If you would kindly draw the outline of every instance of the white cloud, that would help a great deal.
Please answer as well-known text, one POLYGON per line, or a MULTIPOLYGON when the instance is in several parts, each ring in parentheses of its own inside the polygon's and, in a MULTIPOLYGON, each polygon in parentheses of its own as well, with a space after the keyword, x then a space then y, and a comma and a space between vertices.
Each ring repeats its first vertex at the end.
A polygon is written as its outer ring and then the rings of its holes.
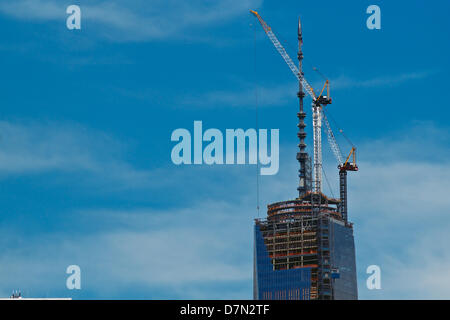
POLYGON ((333 90, 345 89, 350 88, 364 88, 387 87, 394 87, 410 81, 424 79, 434 74, 436 72, 426 71, 420 72, 412 72, 392 75, 386 75, 365 79, 358 79, 350 77, 345 75, 341 75, 336 78, 330 80, 333 90))
POLYGON ((349 190, 350 216, 355 222, 355 229, 360 271, 363 275, 368 264, 378 264, 382 271, 382 291, 370 291, 365 288, 365 276, 360 277, 360 293, 363 298, 412 299, 450 298, 449 277, 446 276, 450 263, 450 252, 445 248, 449 240, 447 235, 450 227, 450 217, 447 212, 450 207, 450 198, 446 195, 450 189, 450 165, 447 148, 450 137, 448 130, 436 128, 429 123, 418 123, 405 132, 394 132, 387 137, 374 142, 366 142, 359 150, 359 155, 364 159, 359 163, 360 171, 349 177, 349 190))
MULTIPOLYGON (((228 192, 228 185, 219 185, 213 189, 206 187, 213 179, 221 179, 225 177, 233 181, 233 177, 238 177, 249 170, 249 166, 189 166, 177 166, 171 163, 169 150, 166 165, 159 167, 152 166, 152 159, 148 158, 148 167, 139 168, 126 160, 126 154, 132 151, 123 143, 114 137, 100 131, 92 130, 77 124, 51 122, 47 123, 30 121, 14 122, 0 121, 0 179, 23 177, 29 178, 40 177, 47 177, 46 182, 50 184, 67 184, 75 187, 81 187, 98 192, 117 192, 133 190, 135 197, 140 191, 151 192, 153 200, 164 199, 171 197, 188 201, 207 196, 214 196, 228 192), (197 193, 195 197, 186 194, 186 186, 179 181, 195 181, 189 191, 197 193)), ((244 190, 245 186, 232 182, 234 190, 244 190)), ((166 143, 171 144, 169 135, 166 143)), ((144 196, 148 200, 148 193, 144 196)))
MULTIPOLYGON (((175 38, 194 38, 193 29, 214 26, 233 19, 241 15, 248 14, 248 9, 260 7, 261 0, 252 0, 234 1, 230 0, 210 1, 186 1, 182 2, 174 0, 107 0, 79 1, 82 12, 83 25, 87 32, 92 32, 114 41, 145 40, 175 38)), ((66 16, 65 11, 67 4, 54 0, 15 0, 17 1, 0 4, 0 10, 4 13, 20 19, 44 21, 50 20, 63 22, 66 16)))
MULTIPOLYGON (((434 225, 432 229, 428 226, 422 227, 420 224, 412 225, 407 222, 405 224, 410 233, 415 233, 415 240, 406 244, 405 252, 399 256, 392 252, 388 252, 385 256, 381 266, 382 276, 382 293, 385 298, 394 299, 449 299, 450 295, 450 275, 448 271, 450 268, 450 252, 447 247, 450 242, 449 230, 450 224, 444 212, 440 219, 431 218, 432 221, 424 224, 434 225)), ((367 293, 365 297, 371 297, 367 293)))
POLYGON ((95 181, 105 183, 113 183, 124 187, 148 185, 151 175, 157 173, 136 169, 123 160, 124 146, 114 139, 101 132, 91 131, 78 125, 71 124, 26 122, 16 123, 0 121, 0 176, 6 177, 11 176, 56 173, 82 175, 91 177, 90 182, 96 184, 95 181))
POLYGON ((255 108, 256 104, 256 93, 257 91, 258 106, 264 107, 273 106, 280 106, 295 98, 296 89, 295 82, 288 85, 260 86, 256 88, 251 88, 250 86, 246 86, 240 91, 216 91, 200 94, 196 96, 192 96, 184 97, 180 104, 189 105, 202 108, 213 108, 225 106, 228 107, 242 107, 255 108))
MULTIPOLYGON (((2 290, 20 287, 39 295, 41 287, 55 290, 64 284, 65 275, 62 271, 68 264, 79 263, 86 275, 86 284, 95 295, 108 298, 117 295, 125 287, 140 286, 153 293, 152 298, 158 298, 157 288, 166 288, 165 296, 175 298, 251 298, 252 256, 252 219, 255 215, 254 169, 239 175, 225 176, 219 180, 204 166, 195 172, 195 178, 182 179, 184 192, 196 200, 182 207, 177 203, 163 209, 145 208, 124 210, 96 209, 76 212, 70 217, 78 227, 83 224, 99 226, 96 232, 74 233, 69 230, 33 235, 31 240, 16 240, 17 236, 3 230, 3 250, 0 256, 2 290), (214 294, 223 283, 240 284, 221 297, 214 294), (198 184, 208 185, 208 193, 200 196, 193 191, 198 184), (203 289, 206 283, 210 289, 203 289)), ((450 199, 446 194, 450 187, 450 165, 440 156, 447 151, 449 135, 447 130, 434 127, 429 123, 421 123, 404 132, 391 133, 390 137, 362 143, 359 149, 360 172, 349 174, 349 215, 355 226, 360 295, 363 299, 450 298, 450 279, 447 275, 450 264, 450 253, 446 248, 449 241, 448 232, 450 221, 448 214, 450 199), (370 263, 380 265, 382 272, 382 291, 365 290, 365 270, 370 263), (414 156, 431 150, 433 158, 422 158, 414 156)), ((261 178, 261 216, 264 212, 266 203, 292 198, 296 195, 297 165, 294 147, 280 151, 290 159, 284 159, 279 175, 261 178)), ((330 179, 337 180, 337 171, 333 163, 327 171, 330 179)), ((166 183, 176 185, 181 179, 173 179, 166 183)))
POLYGON ((247 283, 248 291, 235 298, 248 298, 251 291, 252 257, 246 253, 251 251, 251 213, 243 206, 239 210, 225 202, 218 201, 202 203, 190 208, 159 212, 152 209, 119 212, 112 210, 82 212, 76 213, 79 219, 89 218, 88 223, 100 223, 105 219, 116 224, 115 228, 91 234, 71 235, 70 231, 43 235, 23 241, 11 232, 3 232, 15 243, 12 248, 4 250, 0 254, 1 271, 0 280, 3 291, 13 287, 41 296, 46 289, 52 293, 65 290, 65 268, 71 264, 80 265, 82 273, 82 288, 95 292, 97 296, 111 297, 114 293, 133 286, 146 287, 149 293, 148 298, 158 298, 156 291, 162 287, 170 292, 168 298, 186 298, 186 291, 192 291, 194 297, 203 299, 224 298, 219 287, 222 283, 247 283), (196 291, 196 287, 202 284, 217 286, 216 290, 196 291), (244 225, 240 222, 243 218, 250 223, 244 225))
POLYGON ((4 2, 0 4, 0 10, 4 13, 12 16, 18 18, 26 19, 47 20, 52 20, 61 19, 61 12, 65 13, 65 9, 64 4, 60 3, 59 5, 56 1, 36 0, 21 0, 15 1, 4 2))
MULTIPOLYGON (((239 83, 239 88, 232 90, 220 90, 186 96, 180 102, 181 105, 188 105, 203 108, 210 108, 225 107, 234 108, 239 107, 254 108, 256 104, 256 93, 257 91, 258 106, 265 107, 281 106, 296 98, 296 94, 298 90, 296 80, 291 82, 283 84, 260 86, 255 87, 247 83, 239 83)), ((365 79, 357 79, 342 75, 330 80, 332 90, 341 90, 349 88, 361 88, 392 87, 397 86, 407 82, 426 78, 434 74, 434 72, 413 72, 403 74, 382 76, 365 79)), ((322 87, 324 83, 318 82, 312 82, 313 87, 317 89, 322 87)))

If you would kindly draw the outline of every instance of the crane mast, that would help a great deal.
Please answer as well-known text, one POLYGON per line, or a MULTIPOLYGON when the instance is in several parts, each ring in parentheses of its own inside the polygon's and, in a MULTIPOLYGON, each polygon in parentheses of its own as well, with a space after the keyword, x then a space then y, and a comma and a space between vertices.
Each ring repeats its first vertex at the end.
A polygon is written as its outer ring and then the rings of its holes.
POLYGON ((322 178, 322 153, 321 130, 321 120, 320 105, 313 103, 312 105, 313 115, 312 113, 313 123, 313 139, 314 161, 313 173, 314 177, 313 186, 313 191, 317 193, 321 192, 322 188, 321 184, 322 178))
POLYGON ((322 109, 322 114, 326 129, 327 133, 328 141, 335 157, 338 163, 339 175, 340 206, 339 207, 342 218, 347 222, 348 220, 347 192, 347 171, 358 171, 358 167, 356 163, 356 148, 353 146, 348 156, 344 162, 343 157, 332 130, 324 111, 322 109), (353 155, 352 161, 350 163, 350 157, 353 155))

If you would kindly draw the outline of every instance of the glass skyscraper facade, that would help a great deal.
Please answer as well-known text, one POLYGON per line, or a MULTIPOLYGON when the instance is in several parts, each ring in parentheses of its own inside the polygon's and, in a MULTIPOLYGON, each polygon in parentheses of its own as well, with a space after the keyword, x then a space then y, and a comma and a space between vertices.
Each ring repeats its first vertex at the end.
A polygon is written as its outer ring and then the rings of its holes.
POLYGON ((314 200, 311 196, 269 205, 267 220, 256 219, 254 229, 254 298, 262 300, 306 300, 357 299, 357 288, 354 237, 352 224, 343 220, 338 209, 339 201, 319 193, 314 200))
POLYGON ((255 274, 257 281, 255 281, 254 296, 256 299, 269 300, 309 300, 310 296, 311 278, 311 268, 307 268, 287 270, 282 270, 274 271, 271 259, 264 243, 264 239, 261 233, 259 225, 255 225, 255 274))

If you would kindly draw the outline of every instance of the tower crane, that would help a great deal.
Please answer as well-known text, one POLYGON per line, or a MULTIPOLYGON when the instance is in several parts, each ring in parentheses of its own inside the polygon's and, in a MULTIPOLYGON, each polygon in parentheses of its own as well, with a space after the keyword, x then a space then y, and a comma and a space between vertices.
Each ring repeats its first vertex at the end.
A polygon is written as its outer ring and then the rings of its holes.
POLYGON ((353 146, 347 158, 343 162, 343 157, 332 130, 324 111, 324 107, 332 103, 332 100, 329 93, 329 81, 327 78, 320 94, 317 95, 289 56, 284 48, 273 32, 271 28, 255 10, 249 10, 258 20, 267 35, 292 72, 312 99, 313 127, 314 171, 313 191, 317 193, 321 192, 322 157, 321 134, 322 118, 324 121, 328 140, 331 148, 339 164, 340 188, 340 200, 341 198, 340 211, 343 218, 347 223, 347 171, 357 171, 356 158, 356 148, 353 146), (323 94, 326 88, 326 95, 323 94), (350 159, 353 154, 352 162, 350 159))
POLYGON ((259 13, 253 10, 249 11, 256 17, 263 28, 266 34, 282 57, 289 67, 292 72, 301 83, 305 91, 311 96, 312 100, 313 126, 313 139, 314 159, 313 174, 314 178, 313 185, 313 191, 317 193, 321 193, 322 167, 321 132, 321 107, 333 103, 329 95, 329 83, 327 79, 319 95, 316 95, 313 89, 300 72, 289 56, 286 51, 273 32, 271 28, 262 18, 259 13), (327 95, 323 95, 325 88, 327 91, 327 95))
POLYGON ((348 220, 347 193, 347 171, 358 171, 358 167, 356 163, 356 147, 352 145, 351 151, 344 162, 343 157, 332 130, 327 118, 323 109, 322 110, 322 116, 324 120, 328 141, 335 157, 338 162, 339 176, 340 202, 339 210, 344 221, 347 222, 348 220), (351 156, 352 158, 350 162, 351 156))
MULTIPOLYGON (((340 149, 325 113, 325 108, 322 108, 322 119, 324 120, 328 141, 331 149, 338 163, 339 175, 340 204, 339 210, 344 221, 348 222, 347 192, 347 171, 358 171, 358 167, 356 163, 356 147, 348 140, 352 146, 351 150, 344 162, 343 157, 340 149), (352 161, 349 160, 352 156, 352 161)), ((316 68, 313 68, 327 81, 328 81, 322 73, 316 68)), ((342 129, 338 130, 342 133, 342 129)))

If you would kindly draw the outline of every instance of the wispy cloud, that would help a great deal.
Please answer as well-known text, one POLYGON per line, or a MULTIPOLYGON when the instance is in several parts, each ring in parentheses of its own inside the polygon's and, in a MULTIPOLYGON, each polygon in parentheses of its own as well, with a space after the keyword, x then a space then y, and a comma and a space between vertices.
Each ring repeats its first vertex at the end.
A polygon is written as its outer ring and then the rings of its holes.
POLYGON ((8 15, 18 18, 25 19, 48 20, 61 20, 61 13, 65 13, 66 4, 60 2, 59 5, 56 1, 38 0, 21 0, 17 1, 2 2, 0 5, 0 11, 8 15))
POLYGON ((112 137, 100 132, 95 132, 81 126, 74 124, 26 122, 16 123, 0 121, 0 175, 4 177, 12 176, 42 174, 50 173, 79 174, 92 177, 94 181, 113 182, 124 187, 147 186, 151 175, 149 171, 136 169, 122 159, 125 146, 112 137))
POLYGON ((419 80, 427 78, 436 73, 431 71, 424 71, 422 72, 413 72, 405 73, 394 75, 387 75, 379 76, 367 79, 358 79, 354 78, 344 75, 338 77, 330 80, 334 89, 359 88, 391 87, 394 87, 410 81, 419 80))
MULTIPOLYGON (((426 227, 424 231, 419 226, 412 228, 409 224, 410 232, 417 232, 416 239, 410 243, 402 256, 398 257, 394 254, 390 253, 385 256, 385 263, 381 266, 384 271, 384 289, 385 293, 389 298, 410 299, 443 299, 448 300, 450 296, 450 276, 447 271, 450 267, 450 252, 447 247, 450 242, 449 232, 450 224, 443 216, 444 220, 440 225, 430 230, 426 227)), ((432 223, 438 223, 436 220, 432 223)))
MULTIPOLYGON (((179 104, 202 108, 228 107, 233 108, 241 107, 248 108, 254 108, 258 100, 258 106, 267 107, 280 106, 296 98, 296 93, 298 90, 295 80, 291 82, 282 84, 259 86, 252 86, 247 83, 239 83, 239 87, 234 90, 220 90, 202 93, 195 95, 191 94, 182 98, 179 104)), ((364 79, 358 79, 343 75, 330 80, 332 90, 340 90, 352 88, 366 88, 389 87, 394 87, 410 81, 420 80, 432 76, 435 72, 428 71, 426 72, 416 72, 393 75, 389 75, 364 79)), ((322 87, 323 83, 312 83, 314 88, 322 87)))
POLYGON ((439 275, 438 269, 444 273, 450 266, 450 255, 444 244, 450 240, 447 235, 450 227, 450 219, 448 215, 450 200, 446 195, 450 189, 450 166, 448 146, 450 136, 446 128, 437 128, 430 123, 417 123, 408 130, 390 133, 389 137, 381 138, 377 141, 367 142, 359 149, 360 171, 349 177, 349 198, 351 215, 356 224, 356 235, 360 265, 359 270, 362 276, 360 283, 360 292, 363 298, 414 299, 449 298, 450 294, 449 277, 439 275), (382 291, 370 291, 365 288, 365 268, 370 264, 380 265, 382 272, 382 291))
MULTIPOLYGON (((128 152, 133 152, 130 147, 118 139, 104 132, 93 130, 75 123, 42 122, 30 121, 14 122, 0 121, 0 179, 23 177, 47 177, 47 183, 64 183, 74 186, 81 186, 85 188, 108 192, 130 190, 152 192, 152 199, 158 199, 158 195, 164 197, 175 197, 178 201, 182 199, 188 203, 191 197, 185 193, 185 185, 179 181, 196 181, 191 187, 191 191, 196 192, 198 197, 227 193, 227 186, 221 185, 213 190, 205 186, 215 179, 220 179, 224 176, 231 178, 240 176, 247 168, 229 168, 225 166, 211 167, 187 166, 175 166, 170 159, 170 151, 168 151, 166 164, 156 166, 151 164, 152 159, 148 159, 148 166, 138 167, 126 160, 128 152), (199 174, 208 171, 207 175, 199 174)), ((246 187, 236 184, 235 189, 243 189, 246 187)), ((167 143, 170 144, 170 136, 167 136, 167 143)))
MULTIPOLYGON (((163 182, 175 186, 183 181, 183 191, 195 200, 186 205, 161 209, 137 207, 122 210, 89 208, 71 213, 67 216, 75 230, 82 230, 83 225, 98 226, 95 231, 56 231, 34 235, 25 240, 11 230, 3 230, 2 247, 6 248, 0 255, 2 292, 19 287, 42 296, 42 288, 64 294, 65 268, 70 264, 78 264, 84 269, 86 294, 104 298, 120 297, 120 292, 130 289, 130 296, 153 298, 251 298, 252 219, 255 215, 254 169, 231 177, 225 174, 219 181, 208 168, 202 167, 195 174, 195 179, 174 178, 163 182), (208 192, 200 195, 195 187, 198 183, 208 186, 208 192), (232 286, 225 294, 217 295, 224 283, 232 286), (132 291, 136 287, 142 289, 139 294, 132 291)), ((403 132, 393 132, 386 137, 361 143, 359 149, 360 171, 349 176, 349 212, 355 228, 360 295, 364 299, 381 298, 450 298, 449 278, 444 275, 450 264, 450 256, 445 247, 449 240, 450 219, 447 214, 450 203, 446 193, 450 188, 450 164, 444 159, 450 137, 446 128, 438 128, 429 123, 418 123, 403 132), (380 265, 382 272, 382 291, 370 291, 365 288, 365 270, 370 263, 380 265), (415 157, 422 152, 429 153, 435 157, 415 157), (404 148, 400 153, 389 152, 400 147, 404 148)), ((281 159, 280 175, 261 178, 261 209, 269 202, 295 197, 297 163, 295 159, 295 148, 284 149, 280 152, 288 159, 281 159)), ((334 164, 327 171, 336 188, 337 174, 334 164)))
MULTIPOLYGON (((416 122, 404 129, 389 133, 382 137, 359 142, 358 159, 359 171, 348 175, 350 221, 355 222, 355 231, 359 294, 361 299, 448 299, 450 295, 450 278, 447 271, 450 267, 450 252, 446 247, 449 242, 450 218, 449 214, 450 200, 447 194, 450 189, 450 136, 448 128, 439 128, 429 122, 416 122), (373 263, 381 267, 382 290, 367 290, 366 285, 366 268, 373 263)), ((286 198, 294 189, 297 177, 291 175, 299 165, 293 160, 287 163, 290 168, 280 167, 280 175, 271 181, 269 192, 261 196, 261 199, 275 200, 270 193, 275 192, 278 200, 286 198)), ((325 170, 334 189, 334 194, 338 195, 337 169, 334 163, 325 162, 325 170)), ((329 194, 328 187, 324 183, 324 191, 329 194)), ((331 151, 324 149, 324 156, 331 151)))
POLYGON ((246 85, 241 91, 216 91, 204 93, 195 96, 191 95, 183 98, 180 104, 193 106, 202 108, 231 107, 241 107, 254 108, 256 105, 256 101, 258 101, 258 106, 265 107, 281 105, 287 102, 295 96, 296 89, 295 84, 283 85, 265 86, 251 87, 246 85))
MULTIPOLYGON (((88 31, 115 41, 131 41, 176 38, 192 38, 199 37, 192 31, 200 31, 197 29, 217 25, 233 19, 241 15, 248 14, 248 9, 260 7, 262 0, 254 0, 234 1, 230 0, 210 1, 196 1, 154 0, 150 1, 138 0, 93 0, 89 1, 79 1, 78 3, 82 9, 83 24, 88 31)), ((0 12, 21 19, 41 21, 64 21, 66 7, 70 3, 53 0, 18 0, 0 4, 0 12)))
MULTIPOLYGON (((145 294, 141 296, 136 292, 130 292, 128 298, 169 298, 176 299, 189 297, 207 299, 224 299, 224 292, 220 287, 225 283, 246 287, 245 292, 241 295, 231 292, 230 297, 245 299, 251 291, 252 263, 251 256, 246 254, 251 250, 251 219, 248 224, 239 223, 246 216, 251 216, 244 206, 238 210, 228 203, 219 201, 215 202, 207 201, 192 208, 158 212, 152 209, 142 209, 135 211, 119 211, 111 210, 80 212, 77 220, 88 223, 109 221, 108 225, 115 224, 116 228, 95 233, 72 236, 68 233, 41 234, 36 241, 22 241, 15 235, 8 232, 8 238, 19 241, 13 247, 2 251, 0 258, 2 269, 0 276, 2 288, 20 288, 35 295, 43 295, 43 287, 52 292, 61 292, 66 295, 71 295, 65 288, 65 268, 71 264, 79 264, 83 273, 82 284, 84 289, 93 292, 98 297, 119 297, 121 291, 139 287, 146 288, 145 294), (212 290, 195 291, 202 284, 212 286, 212 290)), ((75 225, 80 223, 74 220, 75 225)))

